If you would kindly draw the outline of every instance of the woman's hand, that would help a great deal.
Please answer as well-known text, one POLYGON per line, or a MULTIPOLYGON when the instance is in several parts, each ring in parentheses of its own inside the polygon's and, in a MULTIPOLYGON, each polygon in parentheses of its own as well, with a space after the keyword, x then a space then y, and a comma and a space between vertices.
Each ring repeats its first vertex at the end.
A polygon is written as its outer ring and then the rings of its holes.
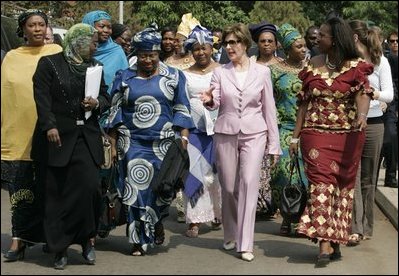
POLYGON ((47 138, 49 142, 54 143, 59 147, 63 146, 62 145, 58 130, 57 128, 52 128, 47 131, 47 138))
POLYGON ((270 164, 270 168, 272 169, 276 168, 280 157, 279 155, 271 155, 270 158, 271 163, 270 164))
POLYGON ((96 99, 90 96, 83 99, 83 100, 81 104, 85 111, 91 111, 97 108, 99 103, 100 102, 96 99))
POLYGON ((367 127, 367 115, 364 113, 359 113, 356 123, 356 127, 360 129, 358 130, 361 131, 367 127))
POLYGON ((293 157, 294 153, 296 155, 298 155, 298 143, 290 143, 289 148, 289 153, 290 157, 293 157))
POLYGON ((213 97, 212 92, 214 89, 214 87, 210 87, 208 90, 204 91, 199 94, 199 98, 205 106, 206 105, 210 105, 213 101, 213 97))

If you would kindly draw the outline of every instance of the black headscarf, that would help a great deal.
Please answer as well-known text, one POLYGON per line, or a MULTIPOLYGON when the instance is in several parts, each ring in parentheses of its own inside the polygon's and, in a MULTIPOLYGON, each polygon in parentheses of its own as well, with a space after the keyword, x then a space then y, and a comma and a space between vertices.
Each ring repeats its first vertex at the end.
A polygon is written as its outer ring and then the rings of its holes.
POLYGON ((23 27, 27 21, 31 16, 37 15, 42 17, 47 25, 48 25, 48 19, 47 15, 43 12, 39 10, 35 9, 30 9, 19 15, 18 20, 18 27, 16 31, 18 37, 23 37, 23 27))

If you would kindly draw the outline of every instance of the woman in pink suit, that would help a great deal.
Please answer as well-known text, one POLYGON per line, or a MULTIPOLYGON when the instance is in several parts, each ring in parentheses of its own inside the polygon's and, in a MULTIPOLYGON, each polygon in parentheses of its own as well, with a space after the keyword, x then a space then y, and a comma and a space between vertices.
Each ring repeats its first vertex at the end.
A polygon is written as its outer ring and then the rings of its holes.
POLYGON ((268 67, 260 65, 248 58, 247 51, 251 45, 251 36, 247 27, 243 24, 239 23, 226 28, 223 33, 223 45, 226 49, 231 62, 215 69, 211 81, 211 89, 202 93, 200 97, 206 107, 210 110, 219 109, 218 117, 215 123, 214 136, 217 168, 222 190, 222 219, 224 231, 224 249, 231 250, 235 248, 240 253, 243 260, 250 261, 254 260, 253 248, 255 217, 258 196, 260 169, 263 156, 266 153, 273 155, 272 166, 276 164, 281 153, 277 123, 276 111, 271 80, 271 75, 268 67))

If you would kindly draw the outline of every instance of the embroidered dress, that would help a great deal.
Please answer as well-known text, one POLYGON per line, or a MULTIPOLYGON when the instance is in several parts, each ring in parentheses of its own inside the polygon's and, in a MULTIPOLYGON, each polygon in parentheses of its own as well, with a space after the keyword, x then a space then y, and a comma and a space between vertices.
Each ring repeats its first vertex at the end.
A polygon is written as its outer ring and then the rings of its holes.
POLYGON ((221 201, 220 186, 217 175, 214 170, 215 164, 215 158, 213 148, 213 123, 212 119, 217 117, 216 111, 209 112, 198 98, 199 93, 208 89, 211 80, 212 72, 202 75, 184 71, 186 77, 191 109, 191 114, 196 128, 190 132, 188 150, 190 161, 190 172, 186 180, 184 189, 185 199, 185 204, 186 222, 191 223, 200 223, 212 221, 216 218, 221 219, 221 201))
POLYGON ((307 99, 309 101, 304 123, 301 133, 301 149, 305 165, 305 170, 309 183, 310 198, 298 226, 298 232, 304 234, 314 240, 322 240, 345 244, 347 243, 351 227, 351 220, 355 179, 365 138, 365 132, 357 130, 355 126, 357 115, 355 96, 363 83, 367 89, 369 85, 367 77, 373 70, 373 66, 360 59, 351 61, 349 67, 343 67, 340 72, 335 72, 330 77, 327 73, 323 73, 310 65, 300 72, 299 77, 303 82, 303 87, 299 97, 300 101, 307 99))
MULTIPOLYGON (((280 200, 283 187, 289 182, 290 172, 290 166, 289 145, 296 122, 297 104, 297 96, 302 87, 302 82, 298 77, 299 69, 290 67, 283 61, 270 66, 272 77, 274 96, 276 104, 281 149, 282 147, 283 154, 280 158, 276 168, 271 173, 271 177, 272 203, 273 201, 272 207, 274 210, 280 206, 280 200)), ((304 174, 303 167, 301 165, 301 174, 305 185, 307 185, 307 180, 304 174)), ((298 183, 297 174, 293 175, 293 183, 298 183)), ((302 164, 302 157, 300 156, 300 161, 302 164)))
POLYGON ((168 215, 168 205, 158 200, 149 186, 155 180, 161 166, 162 161, 168 149, 175 134, 173 127, 178 127, 190 129, 194 127, 190 114, 190 107, 186 92, 186 81, 183 73, 160 62, 159 67, 159 74, 146 79, 137 76, 137 69, 135 65, 128 69, 117 73, 112 90, 112 107, 106 123, 108 127, 118 129, 118 139, 117 143, 120 172, 118 189, 123 199, 123 203, 128 205, 128 235, 130 243, 141 244, 144 250, 154 243, 154 225, 163 217, 168 215))

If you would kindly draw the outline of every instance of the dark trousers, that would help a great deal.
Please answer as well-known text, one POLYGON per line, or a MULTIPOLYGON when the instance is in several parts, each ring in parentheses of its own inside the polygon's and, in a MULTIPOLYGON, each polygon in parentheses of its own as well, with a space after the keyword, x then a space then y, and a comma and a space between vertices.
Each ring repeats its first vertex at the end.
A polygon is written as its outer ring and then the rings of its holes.
POLYGON ((383 157, 385 160, 386 167, 385 176, 385 185, 392 185, 393 183, 397 183, 396 177, 398 168, 398 143, 397 126, 397 122, 391 120, 387 120, 384 124, 385 129, 384 134, 383 149, 382 147, 380 162, 381 162, 383 157))
POLYGON ((9 192, 11 205, 11 211, 12 237, 19 238, 26 241, 37 242, 43 242, 43 192, 40 188, 37 181, 34 180, 34 169, 33 162, 29 161, 9 161, 1 160, 1 178, 2 186, 6 186, 9 192))

